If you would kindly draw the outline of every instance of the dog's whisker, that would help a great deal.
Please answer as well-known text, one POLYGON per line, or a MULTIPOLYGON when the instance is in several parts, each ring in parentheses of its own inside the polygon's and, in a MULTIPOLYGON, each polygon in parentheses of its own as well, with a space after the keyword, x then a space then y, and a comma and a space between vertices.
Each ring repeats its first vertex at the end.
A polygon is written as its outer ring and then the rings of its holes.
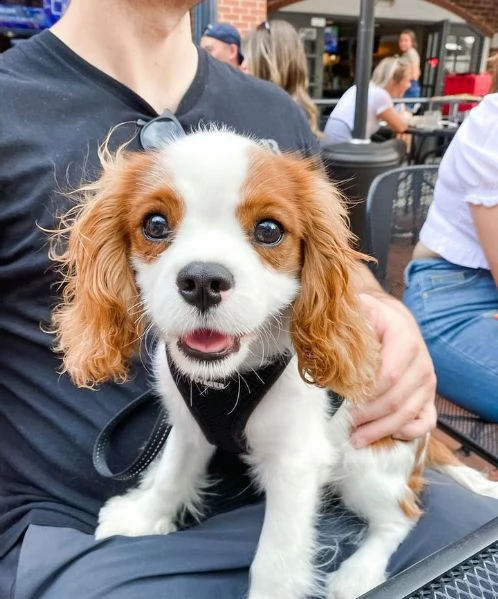
POLYGON ((250 385, 248 383, 242 373, 238 372, 238 375, 244 384, 245 384, 248 391, 249 393, 251 390, 250 385))
POLYGON ((143 336, 140 341, 140 348, 139 350, 140 362, 149 376, 153 374, 152 366, 153 362, 153 355, 154 349, 157 345, 159 338, 152 323, 149 323, 144 331, 143 336), (147 361, 143 358, 147 358, 147 361))
POLYGON ((237 377, 238 387, 236 399, 234 404, 232 408, 228 413, 228 415, 230 415, 235 412, 239 402, 241 391, 241 377, 240 373, 237 372, 237 377))
POLYGON ((265 382, 260 376, 257 370, 251 368, 251 372, 258 378, 261 383, 263 383, 265 382))

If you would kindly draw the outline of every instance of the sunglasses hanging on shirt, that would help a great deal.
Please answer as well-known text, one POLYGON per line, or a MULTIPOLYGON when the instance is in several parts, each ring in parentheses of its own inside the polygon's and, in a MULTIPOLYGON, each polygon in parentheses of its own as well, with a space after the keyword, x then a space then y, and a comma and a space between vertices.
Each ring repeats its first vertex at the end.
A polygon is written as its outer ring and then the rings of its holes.
POLYGON ((137 119, 137 125, 141 127, 139 137, 141 145, 144 150, 157 150, 177 139, 185 136, 185 132, 182 126, 176 117, 171 111, 167 109, 158 116, 148 121, 141 119, 137 119))

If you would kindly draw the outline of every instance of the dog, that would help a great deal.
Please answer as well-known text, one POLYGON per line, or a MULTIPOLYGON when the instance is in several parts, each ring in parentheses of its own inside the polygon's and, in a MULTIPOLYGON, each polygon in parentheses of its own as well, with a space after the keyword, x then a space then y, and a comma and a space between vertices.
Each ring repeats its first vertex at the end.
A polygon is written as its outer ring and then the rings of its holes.
POLYGON ((209 486, 206 470, 217 445, 240 453, 250 467, 253 478, 266 495, 265 521, 250 572, 249 599, 302 599, 319 592, 331 599, 353 599, 385 580, 388 560, 422 515, 419 500, 426 465, 443 470, 477 493, 498 497, 497 486, 459 462, 444 447, 426 437, 407 442, 386 438, 361 450, 350 446, 351 407, 368 402, 379 370, 379 343, 355 292, 352 278, 364 256, 354 249, 344 201, 315 161, 269 151, 254 140, 222 129, 191 133, 155 151, 134 153, 123 150, 105 159, 101 178, 84 190, 82 201, 63 222, 68 245, 56 257, 64 274, 63 298, 52 314, 57 350, 63 355, 63 368, 78 386, 93 387, 108 380, 126 382, 130 363, 147 331, 157 336, 153 368, 156 386, 173 426, 163 452, 144 475, 137 487, 110 499, 100 511, 96 536, 166 534, 175 530, 184 510, 201 515, 203 491, 209 486), (337 492, 347 507, 366 520, 369 531, 358 550, 320 585, 315 562, 317 546, 315 525, 324 491, 337 492), (338 410, 331 414, 328 389, 345 398, 338 410))

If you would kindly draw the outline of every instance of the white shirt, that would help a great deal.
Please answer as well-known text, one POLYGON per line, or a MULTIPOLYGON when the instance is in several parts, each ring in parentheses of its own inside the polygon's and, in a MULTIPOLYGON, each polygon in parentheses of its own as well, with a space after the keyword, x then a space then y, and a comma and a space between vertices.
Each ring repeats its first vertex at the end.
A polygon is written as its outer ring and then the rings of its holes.
MULTIPOLYGON (((356 84, 345 92, 333 110, 326 124, 325 128, 324 135, 321 141, 322 145, 326 145, 343 142, 352 139, 354 124, 356 97, 356 84)), ((366 134, 369 139, 380 127, 380 120, 379 115, 389 108, 393 107, 393 102, 391 97, 385 89, 370 82, 368 95, 367 116, 366 134)))
POLYGON ((452 263, 471 268, 484 268, 489 270, 489 265, 480 244, 471 213, 469 204, 492 206, 498 205, 498 93, 487 95, 478 106, 472 110, 459 129, 443 158, 440 165, 432 203, 425 223, 420 234, 420 239, 426 246, 452 263))

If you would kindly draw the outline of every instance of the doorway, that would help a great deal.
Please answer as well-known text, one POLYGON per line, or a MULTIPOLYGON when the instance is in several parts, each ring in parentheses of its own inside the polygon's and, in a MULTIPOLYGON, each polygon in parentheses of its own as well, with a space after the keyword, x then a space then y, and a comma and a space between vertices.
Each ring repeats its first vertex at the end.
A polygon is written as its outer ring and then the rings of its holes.
POLYGON ((445 77, 449 74, 478 73, 484 42, 483 36, 470 26, 465 24, 455 24, 448 21, 443 21, 427 27, 421 67, 423 72, 421 83, 423 96, 437 96, 443 93, 445 77))

